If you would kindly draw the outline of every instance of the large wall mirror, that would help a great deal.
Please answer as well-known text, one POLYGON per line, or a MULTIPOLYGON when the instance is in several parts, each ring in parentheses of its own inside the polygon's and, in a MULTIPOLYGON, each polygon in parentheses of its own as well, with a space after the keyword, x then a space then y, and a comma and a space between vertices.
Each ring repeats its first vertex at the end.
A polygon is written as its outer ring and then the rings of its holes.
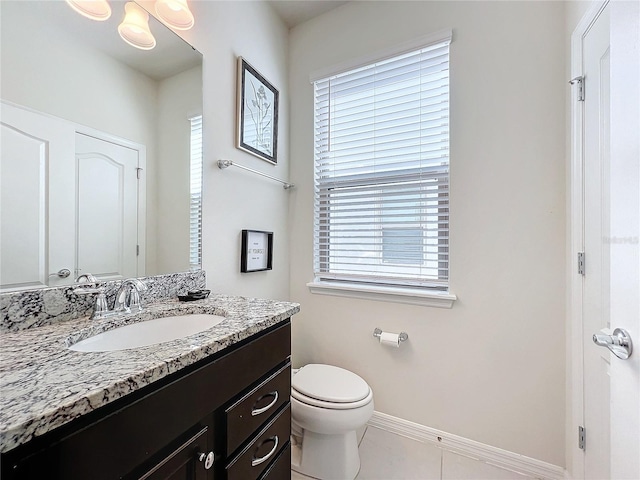
MULTIPOLYGON (((111 0, 112 15, 107 21, 97 22, 79 15, 63 1, 4 1, 0 2, 1 131, 0 210, 0 292, 72 284, 77 276, 90 272, 103 280, 177 272, 199 268, 199 198, 202 184, 198 176, 202 166, 202 55, 151 15, 149 25, 157 46, 148 52, 130 46, 121 39, 117 30, 125 15, 125 2, 111 0)), ((146 9, 153 2, 140 2, 146 9)))

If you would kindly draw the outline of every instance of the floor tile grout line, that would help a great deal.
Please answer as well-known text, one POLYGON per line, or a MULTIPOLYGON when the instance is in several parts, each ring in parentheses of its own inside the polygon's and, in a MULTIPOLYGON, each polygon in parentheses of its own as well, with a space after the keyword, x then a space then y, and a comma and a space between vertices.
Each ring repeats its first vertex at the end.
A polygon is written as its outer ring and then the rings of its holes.
MULTIPOLYGON (((445 451, 452 455, 460 456, 479 464, 490 466, 500 471, 513 473, 519 476, 519 480, 534 480, 534 478, 513 470, 502 467, 480 459, 455 452, 446 450, 440 446, 431 444, 430 447, 437 449, 439 456, 439 463, 437 460, 431 464, 439 465, 439 476, 434 475, 432 478, 441 480, 445 480, 444 471, 445 463, 444 459, 445 451)), ((374 427, 374 430, 379 430, 395 437, 403 438, 420 445, 429 445, 429 443, 420 441, 412 438, 382 429, 374 427)), ((362 452, 361 448, 365 438, 369 434, 373 432, 367 424, 358 444, 359 451, 362 452)), ((316 480, 311 477, 301 475, 296 473, 296 479, 303 480, 316 480)), ((359 471, 355 479, 356 480, 360 479, 362 471, 359 471)))

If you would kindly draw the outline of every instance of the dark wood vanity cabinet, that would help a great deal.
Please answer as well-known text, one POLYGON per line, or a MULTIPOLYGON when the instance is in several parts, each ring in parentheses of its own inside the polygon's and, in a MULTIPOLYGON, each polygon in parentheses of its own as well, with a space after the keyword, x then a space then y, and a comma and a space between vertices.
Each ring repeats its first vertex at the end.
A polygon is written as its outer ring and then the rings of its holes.
POLYGON ((290 325, 288 321, 257 334, 210 357, 111 403, 2 455, 1 459, 2 479, 11 480, 41 479, 54 480, 148 479, 159 480, 278 480, 290 478, 290 325))
POLYGON ((192 437, 172 451, 158 462, 153 462, 148 468, 141 468, 139 473, 134 473, 126 476, 130 478, 137 478, 143 480, 206 480, 209 476, 204 462, 207 461, 207 454, 213 457, 213 453, 208 453, 207 440, 208 427, 204 427, 192 437))

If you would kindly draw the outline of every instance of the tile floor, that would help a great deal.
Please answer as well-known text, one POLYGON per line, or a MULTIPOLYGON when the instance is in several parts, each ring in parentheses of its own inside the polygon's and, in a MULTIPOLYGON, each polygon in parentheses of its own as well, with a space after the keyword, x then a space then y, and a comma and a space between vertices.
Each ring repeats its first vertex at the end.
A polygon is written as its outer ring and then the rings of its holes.
MULTIPOLYGON (((368 426, 360 444, 361 468, 356 480, 533 480, 532 478, 445 450, 429 443, 423 443, 394 434, 374 427, 368 426)), ((292 472, 292 480, 308 480, 308 477, 292 472)))

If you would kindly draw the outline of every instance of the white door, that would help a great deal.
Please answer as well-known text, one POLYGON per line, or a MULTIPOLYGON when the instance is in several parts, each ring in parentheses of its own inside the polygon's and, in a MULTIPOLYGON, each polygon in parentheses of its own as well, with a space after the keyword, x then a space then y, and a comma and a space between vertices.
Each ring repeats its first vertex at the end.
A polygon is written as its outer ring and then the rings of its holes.
POLYGON ((75 143, 73 126, 62 121, 1 102, 0 121, 0 234, 0 272, 0 289, 7 290, 66 285, 73 281, 73 275, 75 254, 70 239, 76 225, 73 212, 75 199, 74 180, 74 161, 75 143), (56 272, 70 272, 59 277, 56 272))
POLYGON ((613 357, 611 363, 611 479, 640 479, 640 239, 640 3, 636 1, 613 1, 611 5, 611 110, 610 231, 612 242, 610 249, 610 316, 612 326, 626 329, 635 343, 635 351, 628 360, 623 361, 613 357))
POLYGON ((607 5, 583 39, 583 72, 585 87, 584 116, 584 234, 585 274, 583 288, 584 405, 584 426, 588 434, 585 450, 585 479, 603 480, 610 477, 610 424, 610 389, 609 380, 611 355, 608 349, 596 346, 592 340, 593 334, 610 329, 609 306, 609 285, 610 243, 605 240, 610 237, 609 218, 609 172, 610 168, 609 129, 610 120, 609 83, 609 7, 607 5))
POLYGON ((640 217, 638 162, 638 59, 635 64, 635 82, 628 72, 622 75, 620 69, 628 63, 622 58, 629 48, 629 42, 612 41, 620 32, 620 23, 611 19, 621 16, 615 1, 603 9, 583 38, 584 116, 584 235, 585 273, 583 285, 584 424, 586 431, 584 474, 587 479, 640 479, 640 424, 638 420, 640 409, 640 373, 637 350, 627 361, 617 358, 608 349, 593 343, 593 334, 610 335, 615 328, 626 328, 634 340, 639 341, 640 293, 638 243, 638 221, 640 217), (635 106, 630 98, 625 90, 635 89, 635 106), (628 121, 635 121, 635 131, 628 129, 628 121))
POLYGON ((76 134, 77 224, 76 249, 78 274, 90 273, 102 281, 139 276, 137 267, 138 245, 138 180, 139 154, 137 150, 109 141, 78 133, 76 134))

